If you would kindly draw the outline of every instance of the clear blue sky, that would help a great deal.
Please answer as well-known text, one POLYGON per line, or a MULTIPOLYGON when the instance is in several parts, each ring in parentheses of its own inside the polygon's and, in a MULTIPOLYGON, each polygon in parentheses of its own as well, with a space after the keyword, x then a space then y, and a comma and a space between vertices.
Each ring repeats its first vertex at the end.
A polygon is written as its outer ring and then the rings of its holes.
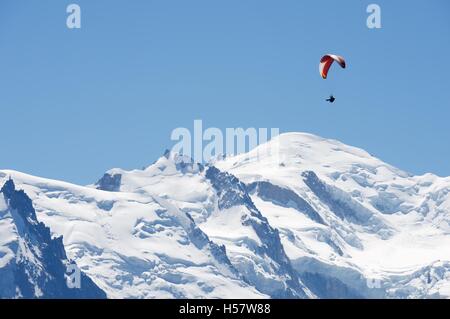
POLYGON ((48 0, 0 0, 0 116, 2 129, 0 167, 85 184, 93 182, 111 167, 139 168, 152 162, 171 146, 170 132, 178 126, 192 128, 194 119, 203 119, 204 126, 227 127, 279 127, 281 132, 304 131, 335 139, 363 148, 387 162, 415 174, 430 172, 443 176, 450 175, 450 44, 450 2, 446 0, 416 1, 372 1, 225 0, 156 1, 48 0), (339 53, 347 58, 347 70, 336 69, 327 82, 318 77, 318 61, 323 53, 339 53), (82 8, 82 29, 69 31, 66 26, 66 6, 74 1, 82 8), (371 30, 366 27, 366 6, 371 3, 380 4, 382 11, 382 30, 371 30), (332 91, 338 98, 331 106, 322 100, 332 91))

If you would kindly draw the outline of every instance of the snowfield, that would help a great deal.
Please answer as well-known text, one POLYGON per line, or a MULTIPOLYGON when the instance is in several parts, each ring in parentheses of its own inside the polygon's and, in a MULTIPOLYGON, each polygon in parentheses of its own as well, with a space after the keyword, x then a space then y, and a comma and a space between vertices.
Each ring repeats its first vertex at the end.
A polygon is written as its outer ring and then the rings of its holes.
MULTIPOLYGON (((83 186, 36 177, 9 170, 0 170, 0 187, 10 178, 31 198, 39 221, 50 227, 53 236, 62 236, 67 256, 111 298, 450 298, 450 179, 429 174, 414 176, 382 162, 363 150, 305 133, 285 133, 245 154, 219 159, 206 165, 197 164, 182 156, 168 152, 146 169, 129 171, 114 169, 107 172, 95 185, 83 186)), ((10 242, 19 235, 10 232, 15 227, 8 204, 0 192, 0 271, 15 258, 10 242)))

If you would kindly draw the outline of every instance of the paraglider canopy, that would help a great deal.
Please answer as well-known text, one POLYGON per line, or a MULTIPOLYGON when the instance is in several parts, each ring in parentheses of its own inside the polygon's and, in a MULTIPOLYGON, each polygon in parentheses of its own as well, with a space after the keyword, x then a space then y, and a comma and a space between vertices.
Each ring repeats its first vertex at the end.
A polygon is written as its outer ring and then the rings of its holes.
POLYGON ((320 75, 321 75, 323 79, 326 79, 330 68, 334 61, 336 61, 342 68, 346 68, 346 63, 343 57, 341 56, 330 54, 326 54, 321 58, 319 66, 320 75))

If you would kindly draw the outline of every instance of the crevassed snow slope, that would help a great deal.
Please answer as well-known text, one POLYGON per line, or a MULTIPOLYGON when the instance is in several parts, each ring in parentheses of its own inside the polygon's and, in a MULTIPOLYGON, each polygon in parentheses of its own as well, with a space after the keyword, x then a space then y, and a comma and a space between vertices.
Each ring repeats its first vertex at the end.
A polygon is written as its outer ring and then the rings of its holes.
POLYGON ((288 255, 299 272, 311 279, 311 273, 334 277, 345 283, 353 292, 358 291, 364 295, 376 297, 398 293, 399 296, 436 296, 436 292, 448 298, 448 266, 439 264, 446 274, 437 279, 427 278, 426 269, 442 261, 450 261, 450 178, 441 178, 433 175, 413 176, 382 162, 361 149, 345 145, 337 141, 324 139, 310 134, 298 133, 283 134, 245 154, 227 158, 213 163, 219 169, 230 172, 249 185, 254 203, 273 226, 279 229, 288 255), (411 274, 422 269, 422 281, 398 283, 400 277, 411 278, 411 274), (442 286, 442 289, 435 289, 431 286, 442 286), (320 216, 312 215, 311 211, 320 216))
POLYGON ((246 282, 255 287, 262 293, 272 297, 295 298, 308 296, 308 292, 297 277, 284 251, 278 234, 254 206, 243 185, 234 177, 216 170, 212 167, 204 167, 176 154, 168 153, 145 170, 126 171, 118 169, 110 170, 98 184, 107 189, 114 189, 144 196, 157 196, 164 199, 182 212, 189 214, 200 228, 216 243, 226 247, 226 251, 231 263, 237 270, 246 282), (120 179, 120 185, 110 186, 107 182, 115 183, 120 179))
POLYGON ((0 176, 3 180, 10 176, 33 200, 38 216, 57 235, 62 235, 68 255, 75 260, 81 269, 87 274, 112 298, 256 298, 260 298, 265 296, 244 282, 227 258, 222 248, 212 243, 187 215, 165 202, 158 194, 154 195, 127 192, 113 193, 56 181, 35 177, 12 171, 1 171, 0 176))

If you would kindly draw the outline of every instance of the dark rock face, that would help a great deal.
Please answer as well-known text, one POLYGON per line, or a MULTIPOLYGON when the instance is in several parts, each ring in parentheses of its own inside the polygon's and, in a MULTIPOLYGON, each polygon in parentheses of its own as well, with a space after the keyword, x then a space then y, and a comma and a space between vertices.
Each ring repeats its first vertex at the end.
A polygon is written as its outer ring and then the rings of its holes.
POLYGON ((218 206, 219 204, 219 209, 225 209, 240 205, 246 205, 250 206, 253 210, 257 210, 252 201, 246 190, 245 184, 241 183, 236 177, 226 172, 222 172, 215 167, 211 166, 206 172, 206 178, 210 180, 214 189, 215 189, 219 198, 218 206))
POLYGON ((23 190, 16 191, 14 183, 11 179, 5 183, 0 192, 0 196, 4 196, 9 211, 18 234, 18 240, 9 248, 17 254, 4 268, 0 269, 0 298, 7 298, 106 298, 106 294, 86 275, 80 271, 78 284, 70 288, 66 278, 77 268, 74 262, 68 260, 63 244, 62 237, 52 239, 50 229, 38 221, 31 200, 23 190))
POLYGON ((121 174, 117 174, 111 175, 107 173, 105 173, 101 179, 96 183, 97 189, 107 191, 113 192, 117 192, 120 191, 121 182, 122 176, 121 174))
MULTIPOLYGON (((213 166, 209 166, 206 172, 206 178, 210 181, 218 196, 218 205, 220 209, 225 209, 242 205, 246 207, 250 213, 242 218, 242 225, 252 227, 261 241, 262 245, 254 247, 249 247, 257 254, 261 256, 266 256, 273 260, 276 274, 289 279, 286 280, 287 288, 270 292, 262 291, 270 294, 272 298, 298 298, 306 297, 305 293, 297 275, 293 269, 281 243, 278 231, 270 226, 267 219, 261 214, 252 201, 247 191, 245 184, 233 175, 226 172, 222 172, 213 166)), ((257 283, 253 283, 259 290, 257 283)))
POLYGON ((325 224, 322 218, 312 206, 310 205, 302 198, 293 191, 289 189, 280 187, 269 182, 263 181, 255 182, 248 185, 247 188, 250 193, 256 192, 257 195, 264 200, 272 202, 277 205, 287 207, 291 207, 303 213, 313 220, 321 224, 325 224))
POLYGON ((314 172, 310 171, 302 172, 302 176, 305 183, 321 201, 325 203, 336 215, 342 219, 346 219, 359 224, 366 224, 371 216, 363 211, 357 211, 352 207, 345 201, 341 199, 336 198, 324 182, 318 178, 318 177, 314 172))

